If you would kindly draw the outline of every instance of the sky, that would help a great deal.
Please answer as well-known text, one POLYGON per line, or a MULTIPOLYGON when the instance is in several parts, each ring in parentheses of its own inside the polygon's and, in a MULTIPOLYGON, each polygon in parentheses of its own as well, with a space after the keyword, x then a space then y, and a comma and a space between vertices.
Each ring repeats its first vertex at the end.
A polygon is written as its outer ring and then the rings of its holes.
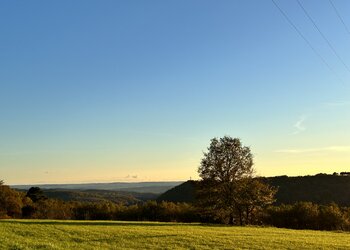
POLYGON ((250 147, 254 157, 256 174, 262 176, 289 175, 289 176, 348 171, 350 164, 350 15, 350 0, 301 0, 301 5, 292 0, 274 0, 288 20, 271 0, 225 1, 186 0, 78 1, 0 1, 0 178, 9 184, 106 182, 121 181, 161 181, 198 179, 197 169, 211 138, 227 135, 240 138, 243 144, 250 147), (304 14, 302 6, 315 24, 304 14))

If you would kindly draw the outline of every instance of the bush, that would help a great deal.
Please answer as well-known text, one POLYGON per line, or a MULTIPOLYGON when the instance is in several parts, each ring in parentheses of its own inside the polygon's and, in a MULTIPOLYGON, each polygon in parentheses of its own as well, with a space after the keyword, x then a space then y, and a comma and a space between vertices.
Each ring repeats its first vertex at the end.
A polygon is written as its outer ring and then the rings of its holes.
POLYGON ((269 225, 288 228, 299 229, 329 230, 350 230, 350 215, 349 208, 341 208, 336 204, 333 203, 328 205, 319 205, 308 202, 299 202, 292 205, 288 205, 272 206, 266 209, 265 213, 263 217, 263 223, 269 225))
POLYGON ((23 204, 22 199, 22 194, 12 189, 8 186, 0 184, 0 218, 20 218, 22 213, 21 209, 22 209, 23 204))

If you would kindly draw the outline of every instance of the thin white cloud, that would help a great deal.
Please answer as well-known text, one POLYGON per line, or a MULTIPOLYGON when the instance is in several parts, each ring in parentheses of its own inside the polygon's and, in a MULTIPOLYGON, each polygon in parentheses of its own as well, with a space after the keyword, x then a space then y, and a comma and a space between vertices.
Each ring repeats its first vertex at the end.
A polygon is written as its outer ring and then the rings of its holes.
POLYGON ((306 130, 306 126, 305 128, 304 123, 307 117, 304 115, 300 117, 298 121, 294 124, 294 128, 296 129, 293 134, 298 134, 306 130))
POLYGON ((336 102, 329 102, 325 103, 327 106, 332 107, 340 107, 350 105, 350 102, 348 101, 338 101, 336 102))
POLYGON ((299 149, 286 149, 276 150, 273 152, 280 153, 284 153, 297 154, 308 153, 327 152, 350 152, 350 146, 330 146, 328 147, 313 148, 299 149))
POLYGON ((137 179, 138 177, 138 175, 130 175, 130 174, 124 177, 126 179, 137 179))

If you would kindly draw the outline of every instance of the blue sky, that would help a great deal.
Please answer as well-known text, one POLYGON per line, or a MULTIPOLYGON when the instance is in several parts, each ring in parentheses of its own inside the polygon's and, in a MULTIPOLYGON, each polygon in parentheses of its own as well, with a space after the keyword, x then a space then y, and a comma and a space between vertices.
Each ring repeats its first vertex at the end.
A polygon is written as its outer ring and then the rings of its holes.
MULTIPOLYGON (((250 146, 255 158, 255 166, 259 175, 300 175, 349 170, 350 161, 350 95, 350 74, 302 11, 297 1, 275 0, 331 68, 330 70, 290 25, 271 1, 181 1, 0 1, 0 8, 0 173, 0 177, 10 184, 112 181, 177 180, 197 178, 197 169, 203 152, 209 144, 210 138, 228 135, 241 138, 243 144, 250 146)), ((350 66, 350 36, 328 0, 310 1, 300 1, 346 64, 350 66)), ((346 24, 350 28, 350 1, 332 0, 346 24)))

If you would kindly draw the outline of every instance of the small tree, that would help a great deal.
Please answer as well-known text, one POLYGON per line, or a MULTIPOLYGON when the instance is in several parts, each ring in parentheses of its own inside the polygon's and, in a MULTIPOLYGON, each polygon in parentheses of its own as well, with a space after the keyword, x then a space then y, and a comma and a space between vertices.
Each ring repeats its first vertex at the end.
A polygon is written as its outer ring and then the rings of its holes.
POLYGON ((253 177, 254 170, 253 167, 253 157, 251 153, 250 148, 242 145, 239 139, 226 136, 219 139, 215 138, 211 140, 210 146, 208 148, 208 152, 205 153, 198 170, 199 175, 202 179, 199 188, 198 197, 199 205, 205 208, 205 211, 233 225, 238 220, 240 225, 246 224, 251 222, 252 212, 256 209, 271 203, 274 201, 273 197, 276 191, 253 177))
POLYGON ((46 200, 47 198, 44 194, 44 192, 38 187, 31 187, 27 192, 26 197, 30 198, 34 203, 35 203, 41 200, 46 200))

